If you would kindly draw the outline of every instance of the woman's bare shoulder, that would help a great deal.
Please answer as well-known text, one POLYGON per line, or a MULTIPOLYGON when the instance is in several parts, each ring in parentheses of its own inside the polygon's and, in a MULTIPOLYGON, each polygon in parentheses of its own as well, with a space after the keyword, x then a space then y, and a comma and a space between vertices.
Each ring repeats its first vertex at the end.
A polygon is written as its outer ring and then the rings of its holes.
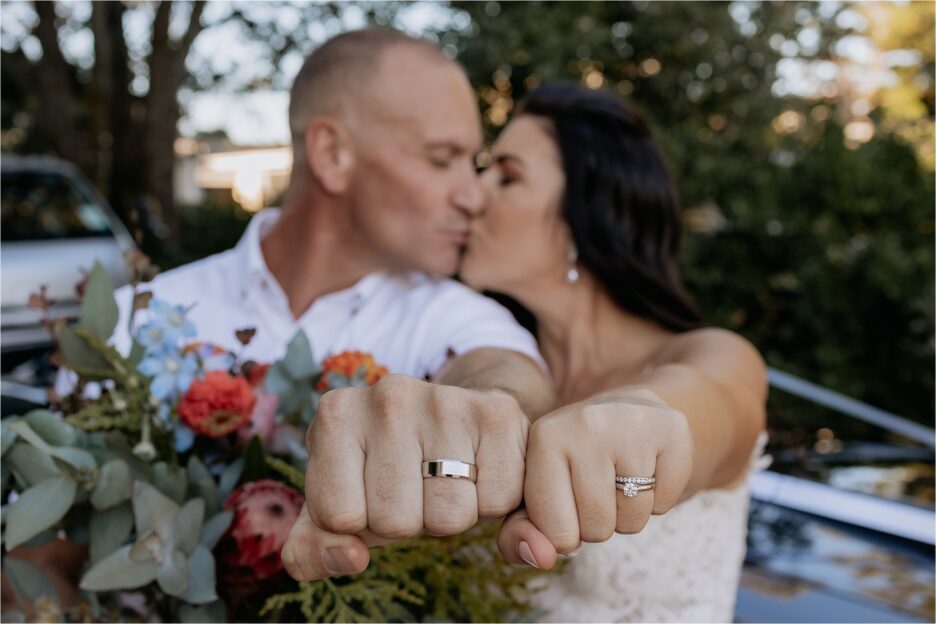
POLYGON ((716 378, 742 380, 755 387, 766 386, 766 368, 760 353, 747 339, 731 331, 719 328, 703 328, 674 335, 661 349, 658 354, 656 365, 685 365, 696 369, 705 374, 716 378))

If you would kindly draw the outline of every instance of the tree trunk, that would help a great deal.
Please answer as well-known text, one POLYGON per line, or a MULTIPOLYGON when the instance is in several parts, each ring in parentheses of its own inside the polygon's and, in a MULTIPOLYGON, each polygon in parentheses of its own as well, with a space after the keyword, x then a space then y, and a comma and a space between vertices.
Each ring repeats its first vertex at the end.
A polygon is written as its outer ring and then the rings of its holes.
POLYGON ((90 171, 89 160, 80 152, 74 116, 75 105, 70 64, 66 62, 58 44, 58 36, 56 24, 55 2, 36 2, 34 6, 39 19, 35 31, 43 51, 41 66, 35 76, 41 95, 39 99, 39 127, 43 129, 49 142, 63 158, 73 161, 86 171, 90 171))
POLYGON ((152 51, 149 60, 150 88, 146 98, 146 116, 144 126, 145 156, 145 181, 148 209, 160 211, 175 238, 177 225, 173 193, 173 169, 175 160, 174 145, 180 113, 177 94, 185 75, 185 60, 192 43, 202 29, 201 18, 205 3, 200 1, 193 4, 187 31, 179 41, 171 41, 168 32, 172 3, 164 0, 158 6, 153 26, 152 51))

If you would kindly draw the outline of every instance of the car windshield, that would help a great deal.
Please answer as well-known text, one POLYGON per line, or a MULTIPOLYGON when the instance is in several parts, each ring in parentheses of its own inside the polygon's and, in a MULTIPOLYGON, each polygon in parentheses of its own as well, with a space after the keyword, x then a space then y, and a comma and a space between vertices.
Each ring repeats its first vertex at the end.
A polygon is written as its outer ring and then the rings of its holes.
POLYGON ((2 221, 0 227, 3 241, 16 241, 83 238, 112 235, 104 209, 99 205, 71 179, 62 173, 30 170, 2 172, 0 191, 2 198, 2 221))

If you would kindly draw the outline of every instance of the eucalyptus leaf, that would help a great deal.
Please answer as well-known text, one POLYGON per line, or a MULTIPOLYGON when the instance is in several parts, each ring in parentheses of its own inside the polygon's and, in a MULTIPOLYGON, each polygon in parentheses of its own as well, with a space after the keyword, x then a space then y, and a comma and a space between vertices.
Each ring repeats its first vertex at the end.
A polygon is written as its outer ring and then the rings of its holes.
POLYGON ((197 605, 184 603, 180 605, 178 613, 182 623, 189 623, 222 624, 227 621, 225 603, 221 599, 204 605, 197 605))
POLYGON ((39 449, 47 453, 52 454, 54 449, 39 434, 34 431, 27 421, 21 419, 6 425, 11 429, 21 438, 25 441, 39 449))
POLYGON ((25 542, 21 545, 27 548, 33 548, 45 545, 55 539, 58 531, 51 529, 47 529, 36 535, 25 542))
POLYGON ((133 526, 133 515, 131 506, 129 502, 125 502, 117 506, 101 511, 96 511, 91 515, 90 526, 90 556, 92 564, 96 563, 112 553, 124 543, 131 533, 133 526))
POLYGON ((210 550, 214 549, 218 542, 228 529, 234 517, 234 512, 230 511, 222 511, 212 517, 204 523, 199 541, 204 546, 210 550))
POLYGON ((185 593, 180 597, 187 602, 195 604, 211 603, 218 599, 216 591, 216 583, 215 560, 209 549, 200 545, 187 560, 188 578, 188 584, 185 593))
MULTIPOLYGON (((102 353, 90 345, 85 338, 78 335, 73 326, 65 326, 58 333, 58 343, 66 364, 70 369, 92 370, 104 373, 112 371, 112 367, 102 353)), ((102 374, 100 378, 107 378, 102 374)))
POLYGON ((46 440, 33 430, 26 420, 20 420, 9 425, 21 438, 38 449, 48 454, 58 458, 77 469, 93 470, 96 466, 93 456, 85 450, 69 447, 58 447, 50 445, 46 440))
POLYGON ((208 470, 196 456, 192 456, 188 464, 187 468, 189 487, 193 495, 204 499, 207 512, 214 513, 219 505, 217 487, 214 479, 208 470))
POLYGON ((45 480, 26 491, 15 501, 6 514, 5 545, 8 551, 12 549, 59 522, 72 505, 75 497, 76 483, 69 477, 60 474, 60 476, 45 480))
POLYGON ((287 370, 282 366, 274 364, 267 372, 264 381, 264 391, 275 394, 281 397, 292 390, 294 382, 288 374, 287 370))
POLYGON ((71 447, 53 447, 51 454, 54 458, 64 462, 73 468, 78 470, 93 471, 97 466, 95 459, 91 453, 82 449, 71 447))
POLYGON ((96 262, 87 280, 81 306, 79 320, 80 325, 91 332, 104 342, 109 340, 119 319, 119 310, 114 297, 114 286, 106 271, 100 262, 96 262))
POLYGON ((59 475, 63 472, 55 463, 49 454, 27 443, 16 443, 4 459, 4 463, 8 463, 19 479, 24 482, 24 487, 30 487, 45 480, 59 475))
POLYGON ((239 457, 234 461, 230 463, 223 471, 219 480, 219 499, 225 500, 237 485, 243 472, 245 462, 243 457, 239 457))
POLYGON ((180 466, 172 466, 164 462, 159 462, 153 466, 153 484, 162 492, 170 498, 180 504, 184 501, 187 487, 187 476, 184 468, 180 466))
POLYGON ((49 596, 54 597, 57 603, 58 597, 51 581, 41 569, 29 562, 13 557, 8 556, 3 559, 3 574, 11 584, 16 594, 26 598, 27 602, 33 602, 42 597, 49 596))
POLYGON ((163 591, 172 596, 179 597, 184 594, 189 584, 189 572, 186 558, 184 554, 177 549, 172 549, 163 561, 158 570, 156 579, 159 586, 163 591))
POLYGON ((0 457, 6 454, 11 445, 15 442, 17 435, 13 430, 5 426, 0 426, 0 457))
POLYGON ((23 417, 26 422, 44 441, 53 446, 65 446, 74 445, 77 437, 74 428, 64 422, 61 417, 45 409, 31 411, 23 417))
POLYGON ((81 580, 80 588, 87 591, 110 591, 126 589, 135 589, 146 585, 156 579, 160 566, 154 561, 135 562, 128 557, 132 545, 127 545, 120 548, 91 567, 81 580))
POLYGON ((143 461, 134 455, 130 446, 124 434, 117 431, 111 431, 105 433, 103 437, 104 448, 95 453, 105 455, 108 459, 118 458, 123 460, 130 468, 135 480, 142 480, 148 482, 152 480, 152 466, 148 463, 143 461))
POLYGON ((300 329, 288 343, 284 357, 278 363, 283 365, 290 377, 296 380, 312 377, 319 371, 317 364, 314 360, 312 350, 309 342, 303 330, 300 329))
POLYGON ((96 485, 90 499, 92 504, 96 509, 103 510, 114 506, 130 497, 132 485, 132 476, 129 468, 125 462, 119 459, 110 461, 102 466, 96 485))
POLYGON ((137 535, 141 536, 152 530, 165 531, 179 510, 179 506, 152 485, 141 481, 135 481, 133 485, 132 502, 134 519, 137 535))
POLYGON ((194 551, 198 544, 205 513, 205 504, 203 499, 195 498, 187 502, 171 522, 171 530, 167 537, 174 547, 182 551, 184 555, 188 556, 194 551))

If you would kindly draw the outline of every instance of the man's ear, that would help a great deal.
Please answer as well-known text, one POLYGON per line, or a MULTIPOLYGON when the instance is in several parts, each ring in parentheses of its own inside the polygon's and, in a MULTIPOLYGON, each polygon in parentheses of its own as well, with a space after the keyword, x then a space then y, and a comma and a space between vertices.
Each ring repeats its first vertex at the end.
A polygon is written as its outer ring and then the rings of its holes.
POLYGON ((350 134, 344 124, 332 117, 317 117, 308 125, 305 135, 305 147, 308 166, 311 173, 327 193, 335 195, 345 193, 350 185, 354 163, 354 152, 350 134))

